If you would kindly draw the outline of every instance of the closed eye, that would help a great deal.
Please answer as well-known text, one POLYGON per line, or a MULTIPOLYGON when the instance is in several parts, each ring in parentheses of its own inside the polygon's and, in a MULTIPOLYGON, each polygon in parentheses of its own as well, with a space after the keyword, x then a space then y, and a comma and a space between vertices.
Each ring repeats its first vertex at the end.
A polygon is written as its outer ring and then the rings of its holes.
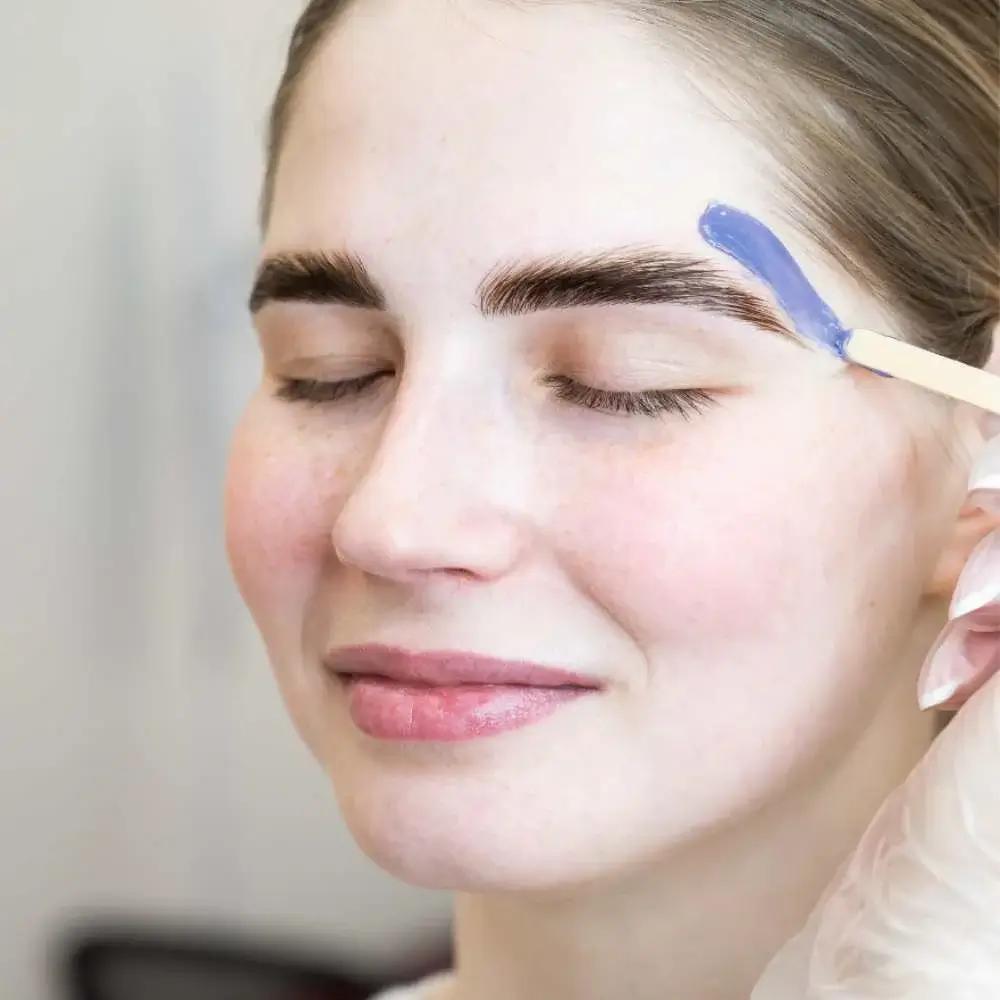
POLYGON ((313 404, 333 403, 361 395, 384 379, 393 377, 395 373, 391 370, 381 370, 359 377, 334 381, 324 381, 312 379, 283 378, 276 392, 277 398, 287 402, 303 402, 313 404))
POLYGON ((657 417, 671 414, 691 419, 719 401, 717 396, 704 389, 647 390, 630 392, 605 390, 585 385, 566 376, 553 375, 544 377, 543 383, 552 388, 557 399, 582 407, 605 413, 635 416, 657 417))
MULTIPOLYGON (((628 392, 598 389, 561 374, 543 377, 543 384, 553 389, 557 399, 570 404, 603 413, 631 416, 656 417, 673 414, 689 420, 719 402, 716 395, 704 389, 659 389, 628 392)), ((362 395, 382 381, 395 375, 394 371, 386 369, 355 378, 332 381, 287 378, 282 380, 276 392, 277 398, 287 402, 318 405, 335 403, 362 395)))

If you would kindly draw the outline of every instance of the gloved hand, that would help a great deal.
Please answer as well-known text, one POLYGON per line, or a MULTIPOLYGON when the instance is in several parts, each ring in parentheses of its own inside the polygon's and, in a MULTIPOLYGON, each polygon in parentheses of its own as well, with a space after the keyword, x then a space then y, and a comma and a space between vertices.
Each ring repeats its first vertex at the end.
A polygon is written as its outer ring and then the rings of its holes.
MULTIPOLYGON (((920 681, 921 706, 961 709, 907 781, 889 798, 801 932, 775 958, 753 992, 750 1000, 1000 1000, 1000 675, 1000 532, 994 532, 977 548, 962 574, 952 603, 949 624, 929 656, 920 681)), ((1000 436, 987 447, 971 478, 971 503, 1000 514, 1000 436)))

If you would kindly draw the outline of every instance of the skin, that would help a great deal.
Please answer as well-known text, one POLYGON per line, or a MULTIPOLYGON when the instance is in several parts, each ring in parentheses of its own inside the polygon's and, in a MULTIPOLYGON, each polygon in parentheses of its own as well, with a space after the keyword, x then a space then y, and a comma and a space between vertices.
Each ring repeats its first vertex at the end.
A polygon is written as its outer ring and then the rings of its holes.
POLYGON ((917 712, 913 683, 942 617, 941 598, 974 533, 958 516, 965 481, 954 424, 942 404, 908 386, 852 369, 778 334, 677 306, 600 307, 487 319, 475 307, 477 287, 501 262, 649 244, 711 258, 751 290, 754 282, 698 238, 697 219, 709 200, 736 205, 771 225, 845 324, 894 331, 893 317, 779 222, 780 192, 760 151, 687 85, 682 57, 592 4, 518 7, 472 0, 382 0, 356 5, 334 31, 306 78, 282 155, 263 252, 346 251, 358 256, 389 299, 384 313, 328 305, 270 304, 256 315, 265 374, 234 439, 227 498, 228 547, 235 576, 267 646, 285 702, 301 735, 330 775, 352 833, 376 862, 405 881, 458 891, 458 975, 441 993, 474 1000, 697 996, 702 1000, 744 1000, 768 958, 797 927, 882 800, 929 745, 933 721, 917 712), (428 745, 378 743, 352 725, 340 686, 320 665, 331 647, 369 642, 524 659, 585 672, 606 686, 530 728, 467 743, 428 745), (610 390, 711 388, 720 402, 692 417, 605 414, 557 399, 541 379, 553 372, 610 390), (385 368, 393 374, 357 397, 312 406, 275 397, 283 378, 352 379, 385 368))

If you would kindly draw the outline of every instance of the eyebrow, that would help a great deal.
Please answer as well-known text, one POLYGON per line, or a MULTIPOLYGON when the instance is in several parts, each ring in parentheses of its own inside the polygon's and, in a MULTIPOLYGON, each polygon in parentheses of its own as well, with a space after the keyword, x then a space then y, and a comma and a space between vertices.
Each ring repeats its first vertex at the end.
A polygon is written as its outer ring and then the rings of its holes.
MULTIPOLYGON (((686 306, 743 322, 792 339, 798 339, 770 302, 747 288, 711 260, 649 247, 625 247, 583 255, 567 255, 499 265, 486 276, 477 289, 477 306, 483 315, 493 317, 525 315, 539 311, 601 306, 670 304, 686 306)), ((341 305, 367 310, 386 311, 388 299, 359 258, 349 254, 310 251, 275 255, 264 260, 258 270, 248 304, 252 314, 273 302, 300 302, 341 305)))
POLYGON ((306 252, 279 254, 265 259, 258 269, 249 299, 250 313, 255 314, 272 302, 296 302, 345 305, 361 309, 384 311, 387 306, 386 297, 358 257, 349 254, 310 251, 306 252))

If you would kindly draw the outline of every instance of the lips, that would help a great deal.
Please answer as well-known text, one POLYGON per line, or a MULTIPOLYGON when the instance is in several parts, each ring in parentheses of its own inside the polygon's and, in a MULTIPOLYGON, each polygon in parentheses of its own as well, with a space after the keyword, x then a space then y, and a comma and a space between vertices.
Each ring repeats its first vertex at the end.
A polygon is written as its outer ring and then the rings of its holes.
POLYGON ((376 739, 449 742, 480 738, 528 726, 549 716, 565 705, 601 691, 601 684, 591 676, 529 662, 500 660, 462 652, 413 652, 385 646, 368 645, 338 648, 323 663, 345 685, 351 717, 361 731, 376 739))

